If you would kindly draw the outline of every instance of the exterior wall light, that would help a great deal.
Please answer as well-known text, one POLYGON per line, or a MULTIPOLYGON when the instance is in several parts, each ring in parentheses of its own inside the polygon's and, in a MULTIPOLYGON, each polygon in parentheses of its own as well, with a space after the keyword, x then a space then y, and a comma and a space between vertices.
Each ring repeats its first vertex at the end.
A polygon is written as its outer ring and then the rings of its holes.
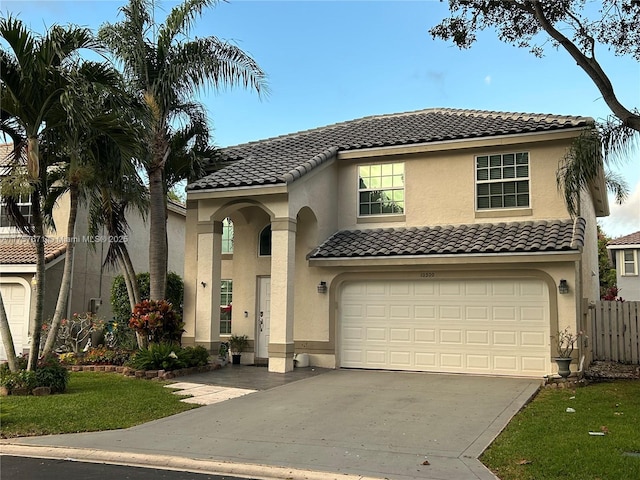
POLYGON ((559 284, 558 286, 558 290, 560 294, 565 294, 569 293, 569 287, 567 282, 565 279, 561 279, 559 284))
POLYGON ((317 292, 322 294, 326 294, 327 292, 327 285, 325 281, 321 281, 318 285, 317 288, 317 292))

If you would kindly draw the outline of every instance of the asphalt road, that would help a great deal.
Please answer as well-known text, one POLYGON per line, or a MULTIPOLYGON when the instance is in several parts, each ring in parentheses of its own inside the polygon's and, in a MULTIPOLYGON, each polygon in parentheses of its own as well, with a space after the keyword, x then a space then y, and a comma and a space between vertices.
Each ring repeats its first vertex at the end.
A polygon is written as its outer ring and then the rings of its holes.
POLYGON ((88 463, 65 460, 56 460, 11 456, 1 455, 0 460, 0 479, 21 480, 103 480, 113 478, 121 480, 247 480, 246 478, 185 472, 95 463, 88 463))

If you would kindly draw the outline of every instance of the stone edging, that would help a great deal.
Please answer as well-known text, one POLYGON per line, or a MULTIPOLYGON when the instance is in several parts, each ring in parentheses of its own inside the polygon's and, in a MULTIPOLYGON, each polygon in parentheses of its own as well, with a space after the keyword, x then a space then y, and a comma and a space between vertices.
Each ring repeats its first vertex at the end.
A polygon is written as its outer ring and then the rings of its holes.
POLYGON ((123 366, 103 365, 78 365, 66 366, 71 372, 110 372, 119 373, 125 376, 133 377, 142 379, 159 380, 170 380, 179 377, 194 374, 207 372, 220 369, 223 365, 220 363, 216 363, 203 366, 186 368, 168 371, 162 370, 137 370, 130 367, 123 366))

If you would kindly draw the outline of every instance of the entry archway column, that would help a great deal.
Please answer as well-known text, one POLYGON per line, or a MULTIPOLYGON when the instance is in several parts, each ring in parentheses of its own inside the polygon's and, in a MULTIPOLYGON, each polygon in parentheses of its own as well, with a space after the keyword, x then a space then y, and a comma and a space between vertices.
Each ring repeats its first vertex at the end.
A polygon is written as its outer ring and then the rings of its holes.
POLYGON ((222 224, 219 220, 207 224, 198 223, 197 256, 196 308, 195 317, 195 343, 204 347, 217 354, 220 342, 220 302, 221 278, 222 224))
POLYGON ((269 359, 269 371, 281 373, 292 371, 294 367, 294 342, 293 338, 294 324, 294 300, 296 219, 289 218, 276 218, 271 222, 272 238, 271 269, 270 328, 269 359))

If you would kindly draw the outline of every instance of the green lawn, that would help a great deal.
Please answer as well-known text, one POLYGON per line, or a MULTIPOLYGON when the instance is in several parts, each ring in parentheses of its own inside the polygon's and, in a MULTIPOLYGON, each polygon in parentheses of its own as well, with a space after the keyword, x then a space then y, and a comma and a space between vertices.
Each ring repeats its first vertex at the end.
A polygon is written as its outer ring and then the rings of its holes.
POLYGON ((163 387, 163 382, 141 380, 124 376, 114 373, 99 373, 84 372, 72 373, 66 393, 41 397, 25 396, 13 396, 3 397, 0 401, 0 431, 3 438, 12 437, 119 429, 129 427, 198 407, 180 401, 181 397, 171 394, 172 390, 163 387))
POLYGON ((488 467, 502 480, 543 480, 547 479, 580 480, 640 480, 640 381, 617 381, 594 384, 574 390, 543 389, 512 421, 480 459, 488 467), (591 436, 589 432, 608 432, 603 436, 591 436), (575 409, 575 413, 566 412, 567 407, 575 409))

